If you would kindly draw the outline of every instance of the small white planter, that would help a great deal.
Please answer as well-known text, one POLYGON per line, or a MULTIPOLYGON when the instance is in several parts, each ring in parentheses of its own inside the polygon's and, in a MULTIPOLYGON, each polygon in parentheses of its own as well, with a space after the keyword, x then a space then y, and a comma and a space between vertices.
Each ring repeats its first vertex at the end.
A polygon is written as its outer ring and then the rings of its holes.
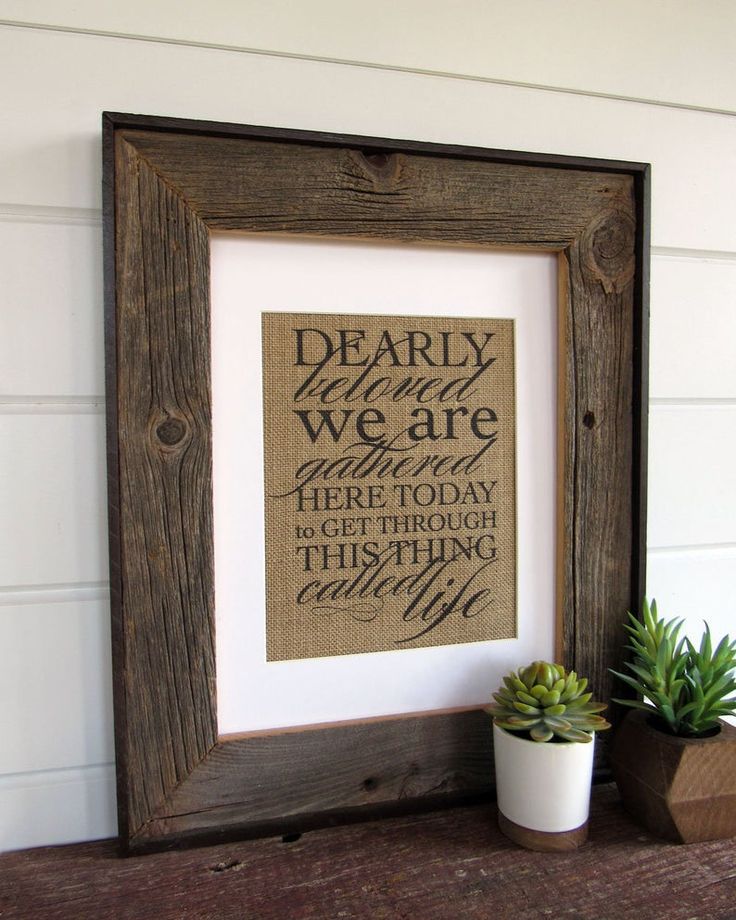
POLYGON ((493 725, 497 793, 500 825, 505 834, 523 845, 533 849, 571 849, 580 845, 587 837, 587 831, 595 740, 595 734, 591 743, 537 743, 493 725))

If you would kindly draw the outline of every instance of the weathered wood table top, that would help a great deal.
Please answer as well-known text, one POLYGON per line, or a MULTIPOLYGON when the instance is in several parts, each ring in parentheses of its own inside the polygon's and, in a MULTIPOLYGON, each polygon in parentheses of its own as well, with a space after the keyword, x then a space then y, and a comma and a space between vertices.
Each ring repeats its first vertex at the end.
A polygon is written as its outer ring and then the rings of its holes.
POLYGON ((0 856, 0 919, 34 918, 193 920, 199 918, 250 920, 333 918, 485 920, 557 918, 580 920, 711 920, 736 917, 736 839, 685 846, 664 843, 647 835, 624 815, 614 786, 594 789, 589 843, 578 851, 560 854, 531 853, 513 846, 497 830, 494 804, 480 805, 309 832, 292 841, 273 838, 120 859, 114 841, 21 851, 0 856))

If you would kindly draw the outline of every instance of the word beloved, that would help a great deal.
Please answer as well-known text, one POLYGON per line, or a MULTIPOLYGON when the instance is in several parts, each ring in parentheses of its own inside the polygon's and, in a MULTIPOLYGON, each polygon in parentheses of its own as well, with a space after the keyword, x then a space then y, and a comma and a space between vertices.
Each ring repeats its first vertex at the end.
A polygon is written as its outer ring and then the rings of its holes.
POLYGON ((294 329, 294 366, 314 368, 293 394, 295 403, 314 397, 324 404, 340 401, 349 402, 374 402, 380 399, 389 399, 395 402, 412 399, 420 403, 435 401, 464 401, 473 394, 473 385, 497 359, 484 353, 495 333, 483 333, 482 341, 477 340, 475 333, 442 331, 434 333, 410 329, 397 336, 385 329, 374 335, 370 345, 366 330, 343 329, 330 333, 314 328, 294 329), (375 376, 374 371, 386 368, 411 368, 416 367, 445 368, 475 368, 475 372, 467 376, 447 377, 409 376, 397 378, 396 374, 375 376), (360 370, 354 377, 345 372, 335 377, 335 369, 355 368, 360 370))

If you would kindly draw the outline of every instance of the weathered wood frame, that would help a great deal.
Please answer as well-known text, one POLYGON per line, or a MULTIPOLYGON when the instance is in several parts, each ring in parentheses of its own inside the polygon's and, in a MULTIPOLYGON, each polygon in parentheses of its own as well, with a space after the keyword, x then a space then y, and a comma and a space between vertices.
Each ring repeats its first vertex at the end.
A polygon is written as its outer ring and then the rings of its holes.
POLYGON ((544 250, 559 253, 558 651, 567 664, 589 675, 598 694, 608 697, 608 667, 618 662, 623 611, 639 607, 644 583, 649 166, 638 164, 107 113, 103 116, 109 508, 119 826, 123 849, 135 851, 224 835, 282 833, 399 809, 425 807, 485 794, 493 788, 488 718, 477 711, 440 713, 218 740, 216 717, 211 462, 209 311, 209 231, 229 230, 544 250))

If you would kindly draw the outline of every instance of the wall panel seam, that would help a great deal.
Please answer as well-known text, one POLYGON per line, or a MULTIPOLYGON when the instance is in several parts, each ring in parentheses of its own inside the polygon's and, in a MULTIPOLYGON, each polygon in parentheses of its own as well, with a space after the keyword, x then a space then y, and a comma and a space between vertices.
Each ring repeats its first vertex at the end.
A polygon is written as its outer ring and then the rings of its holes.
POLYGON ((736 551, 736 542, 726 542, 722 543, 710 543, 663 546, 648 546, 647 551, 648 555, 653 556, 661 556, 679 554, 705 555, 736 551))
POLYGON ((382 71, 488 84, 618 101, 633 104, 647 105, 719 115, 729 115, 736 114, 733 110, 641 97, 622 95, 562 86, 531 83, 471 74, 465 74, 407 66, 267 49, 254 48, 213 42, 198 42, 194 40, 91 29, 51 24, 46 24, 0 19, 0 26, 11 28, 160 44, 292 60, 378 70, 382 71))
MULTIPOLYGON (((47 205, 31 205, 8 202, 0 202, 0 222, 19 223, 61 224, 100 226, 102 221, 102 209, 81 208, 47 205)), ((736 250, 721 250, 697 249, 686 247, 660 246, 652 245, 651 250, 652 256, 664 259, 684 259, 731 262, 736 260, 736 250)))
POLYGON ((101 226, 102 218, 101 209, 76 208, 55 206, 31 205, 17 204, 10 202, 0 202, 0 222, 21 223, 61 224, 92 226, 101 226))
POLYGON ((667 397, 663 397, 651 396, 649 402, 651 408, 663 407, 664 408, 686 408, 701 407, 705 408, 716 407, 736 407, 736 397, 729 396, 725 397, 715 397, 711 396, 701 397, 689 397, 685 396, 667 397))
POLYGON ((716 262, 721 261, 727 262, 732 261, 736 261, 736 251, 722 250, 695 249, 684 247, 677 247, 651 246, 651 255, 663 259, 689 260, 702 261, 704 260, 716 262))
POLYGON ((103 414, 105 410, 105 396, 89 396, 75 397, 48 395, 31 395, 18 395, 0 396, 0 415, 76 415, 103 414))
POLYGON ((62 584, 11 585, 0 587, 0 607, 30 605, 36 605, 96 601, 109 601, 109 584, 105 581, 99 582, 86 582, 62 584))
POLYGON ((63 785, 73 782, 104 781, 115 779, 113 773, 115 765, 113 761, 90 764, 82 764, 75 766, 22 771, 4 774, 0 774, 0 793, 5 789, 15 789, 25 787, 37 787, 63 785), (43 782, 43 778, 47 778, 49 782, 43 782))

